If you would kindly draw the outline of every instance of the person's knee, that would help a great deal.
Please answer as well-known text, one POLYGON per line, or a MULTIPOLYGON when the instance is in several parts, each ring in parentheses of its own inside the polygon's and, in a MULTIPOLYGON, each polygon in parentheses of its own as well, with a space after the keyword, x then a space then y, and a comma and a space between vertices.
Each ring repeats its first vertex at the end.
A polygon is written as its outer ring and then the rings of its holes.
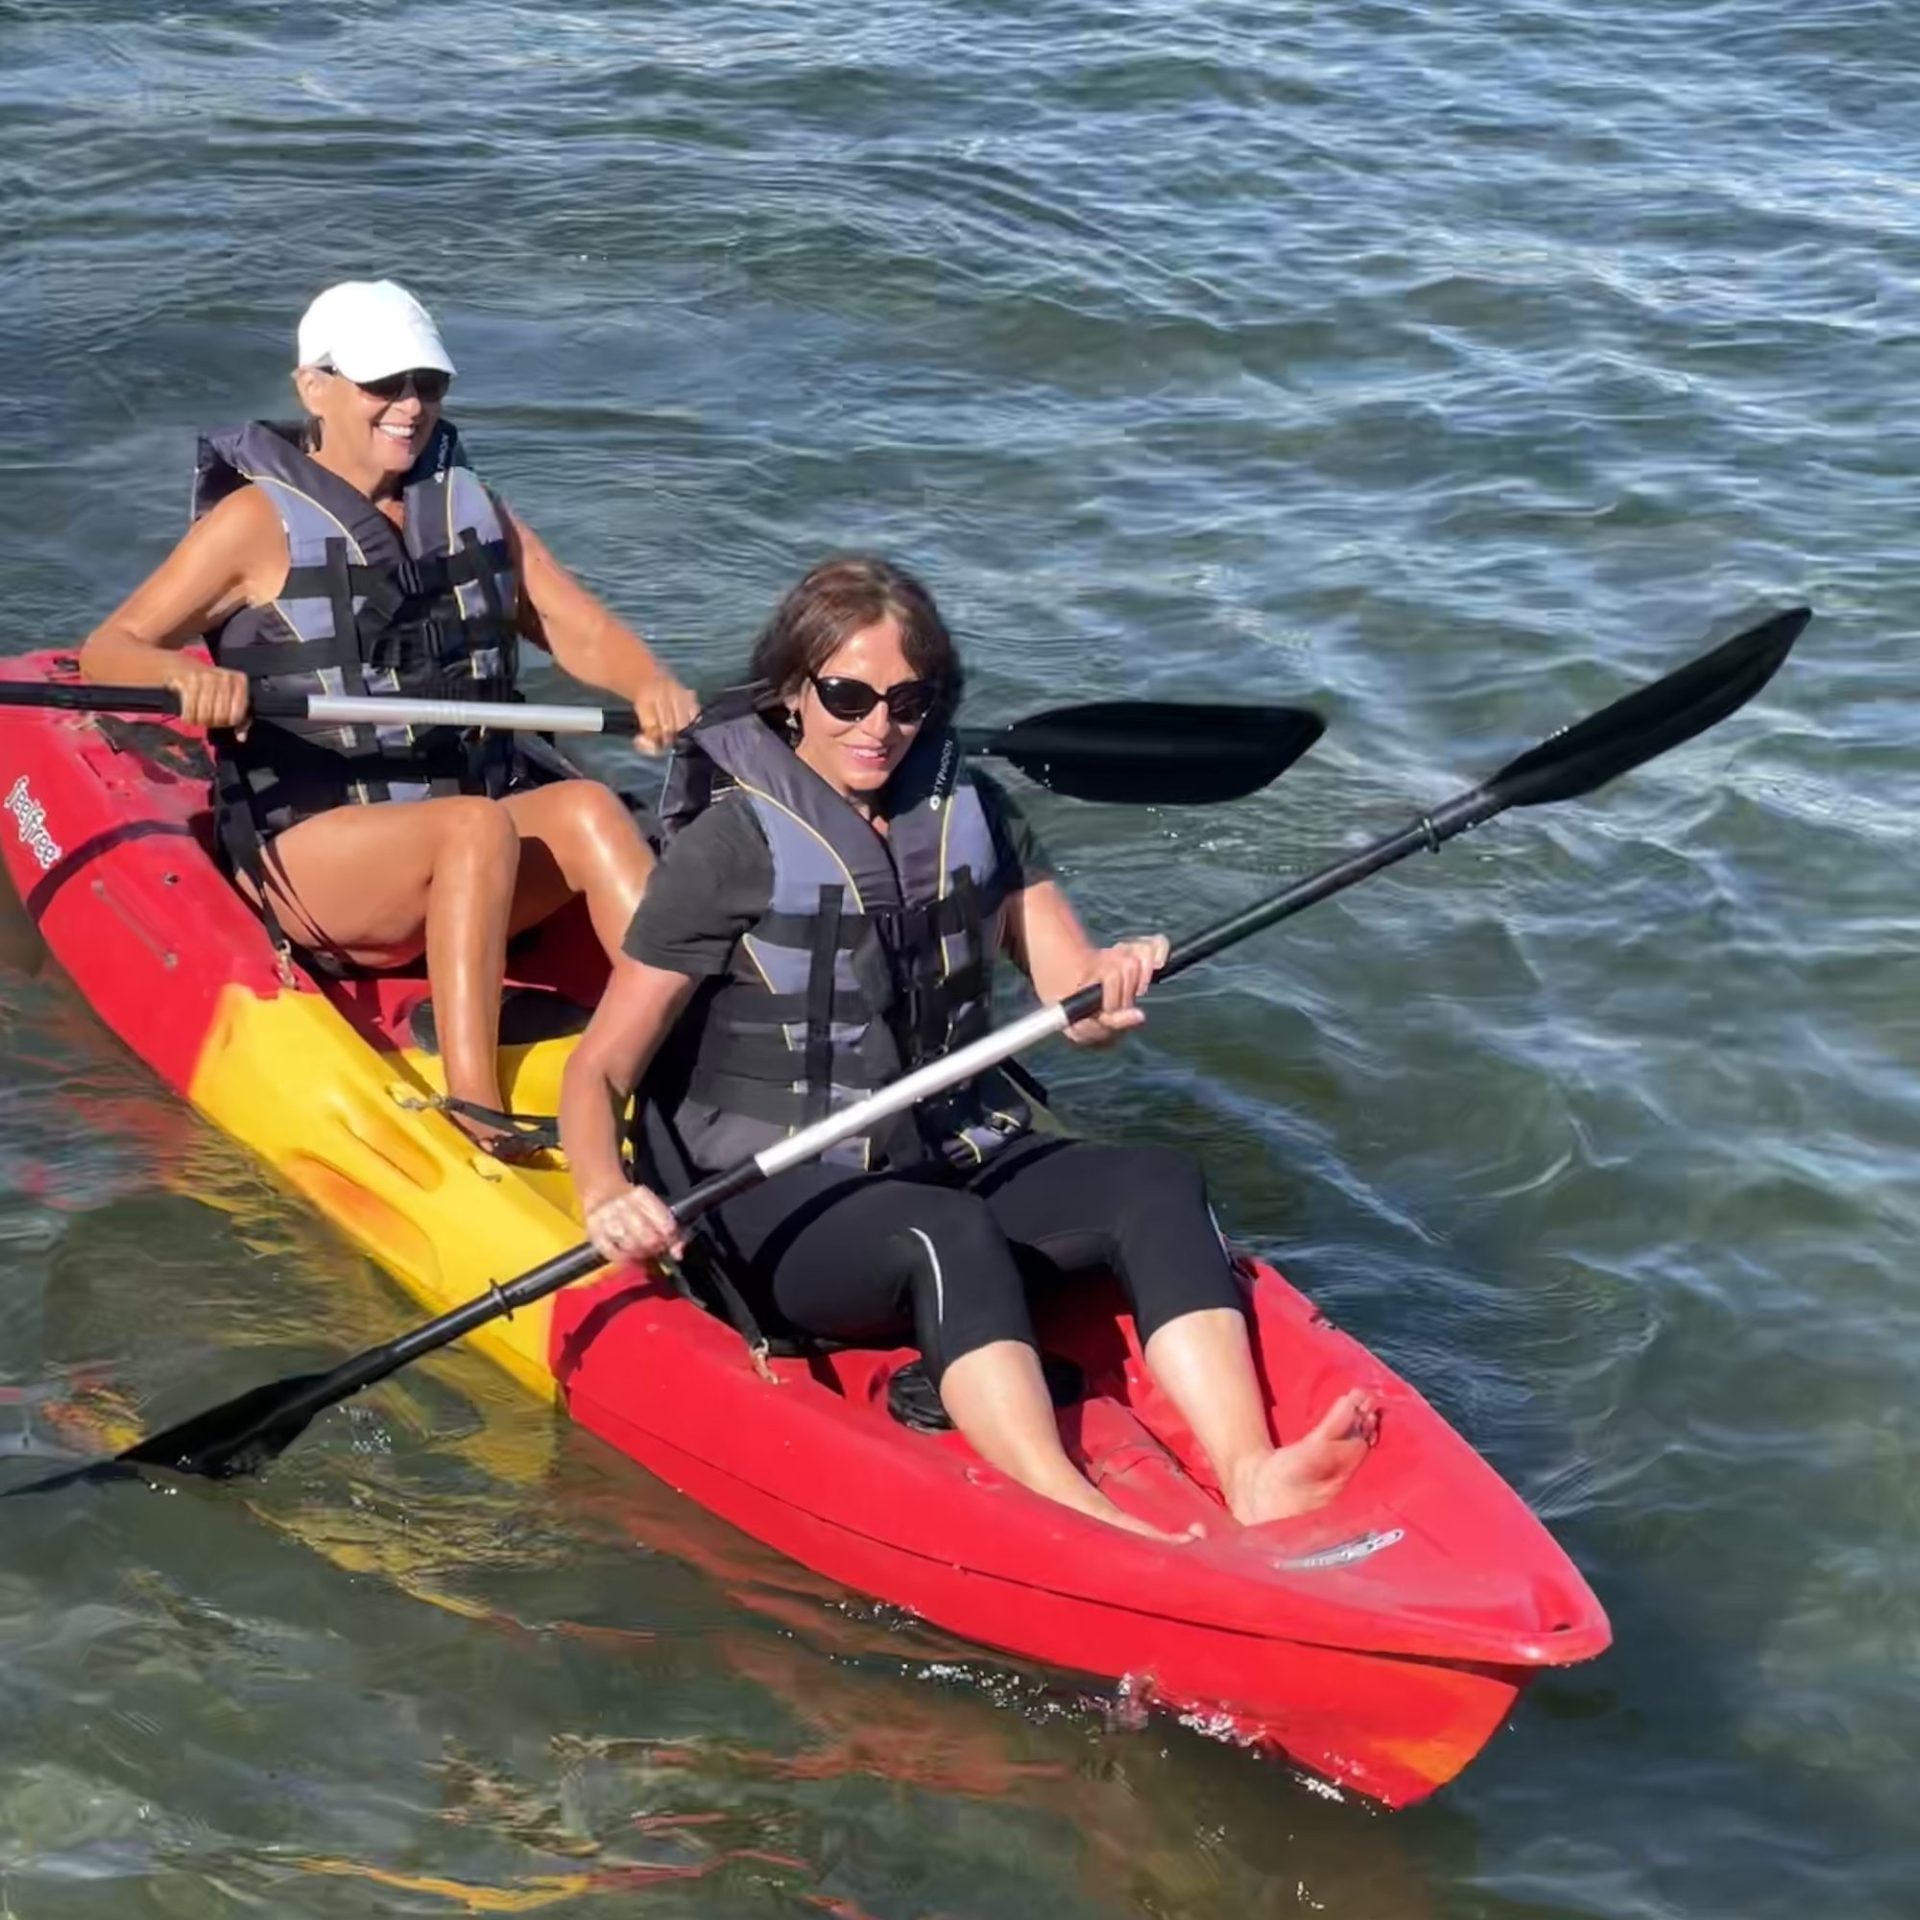
POLYGON ((927 1373, 938 1388, 950 1363, 986 1345, 1011 1340, 1032 1344, 1033 1336, 1022 1282, 1010 1248, 982 1207, 978 1215, 953 1211, 926 1219, 894 1236, 897 1255, 905 1261, 913 1331, 927 1373))
POLYGON ((971 1195, 931 1187, 918 1197, 911 1223, 898 1229, 892 1237, 896 1254, 904 1263, 916 1294, 937 1319, 947 1318, 960 1288, 967 1300, 978 1303, 991 1293, 1005 1290, 1001 1281, 1018 1293, 1019 1285, 1009 1245, 984 1202, 971 1195))
POLYGON ((912 1221, 891 1235, 894 1256, 902 1262, 909 1286, 919 1338, 935 1373, 958 1341, 963 1348, 991 1338, 1020 1337, 1026 1330, 1024 1287, 1012 1249, 985 1203, 972 1195, 930 1187, 919 1199, 912 1221))
POLYGON ((985 1202, 971 1194, 930 1186, 917 1200, 910 1234, 933 1249, 949 1266, 959 1267, 1006 1250, 1006 1240, 985 1202))
POLYGON ((509 811, 497 801, 481 796, 458 796, 438 802, 439 859, 455 858, 510 868, 518 863, 519 834, 509 811))
POLYGON ((579 780, 567 783, 563 790, 566 831, 580 846, 625 859, 644 858, 650 867, 653 860, 628 805, 614 790, 597 781, 579 780))

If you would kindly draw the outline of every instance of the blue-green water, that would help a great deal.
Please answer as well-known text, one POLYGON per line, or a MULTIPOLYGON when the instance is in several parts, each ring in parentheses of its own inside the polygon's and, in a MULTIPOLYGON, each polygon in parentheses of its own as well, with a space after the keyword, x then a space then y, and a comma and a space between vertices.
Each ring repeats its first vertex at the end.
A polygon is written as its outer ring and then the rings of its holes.
MULTIPOLYGON (((1894 0, 1721 3, 794 5, 117 4, 0 0, 0 569, 14 646, 77 639, 179 532, 196 428, 281 408, 297 311, 329 279, 393 272, 433 305, 462 369, 454 411, 490 479, 693 680, 722 674, 778 591, 826 547, 877 545, 924 570, 967 640, 978 719, 1099 693, 1313 700, 1329 740, 1271 794, 1204 816, 1033 804, 1096 927, 1190 927, 1431 804, 1760 603, 1806 598, 1820 616, 1778 684, 1737 720, 1590 804, 1521 816, 1382 878, 1171 988, 1138 1045, 1059 1074, 1079 1125, 1197 1144, 1229 1220, 1435 1399, 1548 1518, 1611 1608, 1619 1645, 1600 1665, 1546 1681, 1455 1788, 1399 1817, 1327 1800, 1279 1769, 1017 1673, 783 1571, 469 1359, 417 1371, 322 1426, 255 1490, 34 1502, 0 1537, 0 1912, 28 1917, 469 1912, 910 1915, 1873 1917, 1911 1913, 1920 1876, 1920 1503, 1915 1503, 1920 1015, 1914 473, 1920 458, 1920 17, 1894 0)), ((0 1179, 0 1446, 56 1446, 87 1413, 170 1414, 409 1322, 398 1295, 147 1079, 51 974, 8 984, 0 1179)))

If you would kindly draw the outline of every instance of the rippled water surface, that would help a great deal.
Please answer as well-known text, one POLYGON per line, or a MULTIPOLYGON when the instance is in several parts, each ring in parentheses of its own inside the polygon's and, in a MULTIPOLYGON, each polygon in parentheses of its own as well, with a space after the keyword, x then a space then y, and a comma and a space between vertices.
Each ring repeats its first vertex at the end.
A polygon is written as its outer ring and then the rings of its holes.
MULTIPOLYGON (((488 477, 694 680, 723 674, 775 594, 826 546, 879 545, 924 570, 966 636, 978 718, 1101 693, 1313 700, 1332 722, 1324 747, 1270 794, 1204 815, 1032 804, 1097 927, 1190 926, 1430 805, 1759 604, 1807 599, 1820 616, 1777 685, 1737 719, 1595 801, 1526 815, 1378 879, 1170 989, 1140 1044, 1059 1075, 1079 1125, 1199 1144, 1229 1220, 1425 1390, 1546 1516, 1611 1608, 1619 1644, 1601 1664, 1544 1681, 1475 1767, 1432 1805, 1390 1817, 887 1616, 750 1547, 467 1357, 415 1369, 316 1432, 254 1487, 19 1502, 0 1520, 0 1911, 25 1916, 526 1912, 905 1915, 1886 1916, 1913 1912, 1920 1710, 1920 1294, 1915 505, 1920 429, 1920 16, 1898 0, 939 5, 147 4, 0 0, 0 572, 14 647, 77 639, 179 532, 196 428, 282 408, 296 313, 330 278, 397 272, 434 305, 462 371, 454 409, 488 477)), ((52 971, 7 979, 0 1141, 0 1451, 86 1446, 409 1324, 398 1293, 147 1077, 52 971)))

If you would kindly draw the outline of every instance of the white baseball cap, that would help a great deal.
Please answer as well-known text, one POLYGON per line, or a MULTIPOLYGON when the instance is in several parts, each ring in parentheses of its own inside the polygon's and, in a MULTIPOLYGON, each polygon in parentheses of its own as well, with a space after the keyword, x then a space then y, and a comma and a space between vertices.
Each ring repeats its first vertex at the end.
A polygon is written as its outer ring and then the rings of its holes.
POLYGON ((325 290, 313 300, 300 320, 297 333, 298 365, 327 366, 353 381, 373 381, 414 369, 437 369, 451 376, 456 371, 430 315, 413 295, 394 281, 344 281, 325 290))

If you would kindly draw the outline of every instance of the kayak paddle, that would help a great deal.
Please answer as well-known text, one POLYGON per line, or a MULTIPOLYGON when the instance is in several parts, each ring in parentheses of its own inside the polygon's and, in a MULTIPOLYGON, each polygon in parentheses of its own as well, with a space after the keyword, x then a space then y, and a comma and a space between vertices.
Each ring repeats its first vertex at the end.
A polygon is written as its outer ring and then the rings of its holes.
MULTIPOLYGON (((1175 947, 1158 978, 1171 976, 1423 849, 1430 849, 1512 807, 1546 804, 1583 795, 1716 724, 1751 699, 1777 671, 1812 615, 1803 607, 1773 615, 1653 684, 1624 697, 1511 761, 1488 780, 1390 836, 1202 931, 1175 947)), ((10 1491, 43 1492, 81 1479, 120 1476, 146 1465, 222 1479, 256 1470, 282 1452, 319 1412, 497 1317, 532 1303, 605 1265, 591 1245, 582 1245, 324 1373, 300 1375, 261 1386, 137 1443, 110 1459, 10 1491)), ((1096 984, 1021 1017, 697 1185, 671 1207, 676 1219, 686 1225, 727 1199, 973 1076, 1099 1010, 1102 989, 1096 984)))
MULTIPOLYGON (((1325 724, 1309 710, 1290 706, 1113 701, 1051 709, 1003 727, 958 729, 966 753, 1005 759, 1043 787, 1082 800, 1148 804, 1212 804, 1241 797, 1267 786, 1316 742, 1325 724)), ((291 694, 262 690, 254 695, 253 711, 266 720, 293 719, 324 724, 431 727, 632 737, 639 727, 631 708, 291 694)), ((0 706, 178 715, 179 697, 171 688, 102 685, 74 682, 0 682, 0 706)))

